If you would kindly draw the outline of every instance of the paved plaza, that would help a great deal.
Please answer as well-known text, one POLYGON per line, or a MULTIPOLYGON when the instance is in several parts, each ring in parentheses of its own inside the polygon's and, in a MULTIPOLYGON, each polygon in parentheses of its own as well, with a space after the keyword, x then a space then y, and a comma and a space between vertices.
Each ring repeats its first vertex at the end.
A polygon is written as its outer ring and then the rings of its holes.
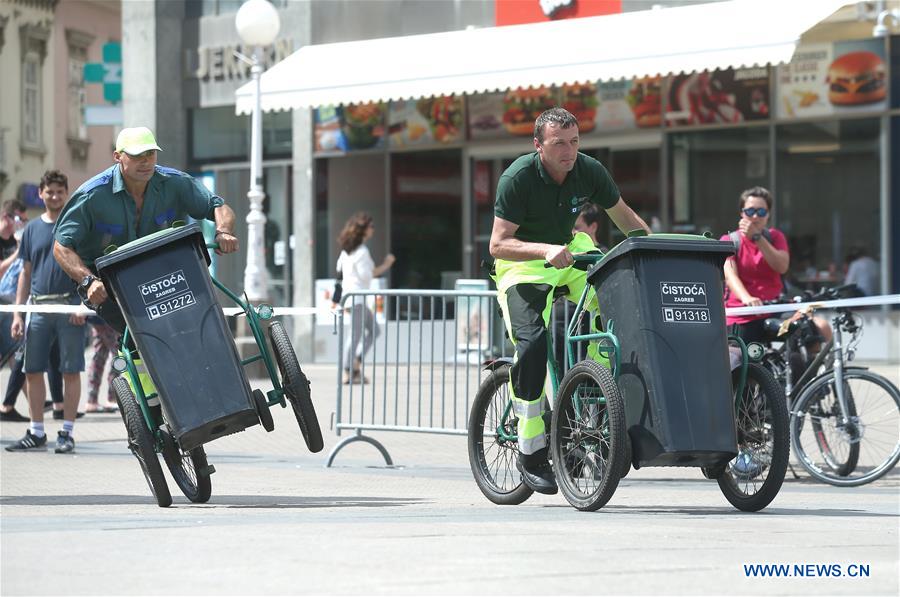
MULTIPOLYGON (((889 478, 856 489, 841 489, 790 477, 773 503, 760 514, 744 514, 731 508, 713 481, 706 481, 696 469, 654 468, 631 472, 607 506, 596 513, 579 513, 560 496, 535 496, 519 507, 495 507, 480 494, 469 472, 464 436, 372 432, 390 452, 396 466, 386 467, 374 447, 356 442, 340 452, 332 469, 323 467, 329 450, 341 439, 328 427, 335 404, 334 366, 307 366, 326 444, 321 454, 307 452, 290 409, 274 408, 276 431, 266 434, 261 426, 206 444, 210 462, 215 465, 212 500, 204 505, 189 504, 170 479, 175 504, 166 510, 157 507, 127 446, 119 414, 90 414, 76 422, 76 454, 0 452, 0 548, 0 591, 1 595, 236 594, 796 594, 898 594, 900 580, 898 536, 900 477, 895 470, 889 478), (789 577, 748 576, 750 565, 788 565, 789 577)), ((0 438, 5 445, 23 435, 26 423, 2 423, 0 438)), ((48 421, 49 435, 54 438, 60 421, 48 421)))

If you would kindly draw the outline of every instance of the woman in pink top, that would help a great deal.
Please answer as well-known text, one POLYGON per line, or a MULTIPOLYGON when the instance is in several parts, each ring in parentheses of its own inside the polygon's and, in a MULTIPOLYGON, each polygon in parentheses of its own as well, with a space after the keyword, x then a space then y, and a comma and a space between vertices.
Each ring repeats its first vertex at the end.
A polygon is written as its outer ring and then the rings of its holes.
MULTIPOLYGON (((769 228, 768 224, 773 202, 772 194, 764 187, 754 187, 743 192, 740 198, 740 218, 737 231, 741 236, 737 255, 726 260, 724 268, 725 280, 727 287, 725 307, 760 306, 765 301, 775 300, 784 291, 781 276, 789 270, 790 258, 787 242, 783 233, 775 228, 769 228)), ((763 322, 770 314, 726 316, 727 326, 737 325, 736 333, 744 340, 765 342, 771 340, 764 331, 763 322)), ((831 337, 830 326, 825 320, 814 318, 819 331, 826 341, 831 337)), ((721 240, 730 240, 729 235, 724 235, 721 240)))

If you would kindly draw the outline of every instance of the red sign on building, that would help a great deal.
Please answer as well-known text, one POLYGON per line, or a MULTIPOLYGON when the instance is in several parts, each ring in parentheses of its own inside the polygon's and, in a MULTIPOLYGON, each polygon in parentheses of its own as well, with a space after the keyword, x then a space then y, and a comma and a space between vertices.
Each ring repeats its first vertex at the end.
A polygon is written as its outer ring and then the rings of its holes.
POLYGON ((621 12, 621 0, 495 0, 495 22, 497 26, 542 22, 572 18, 616 14, 621 12))

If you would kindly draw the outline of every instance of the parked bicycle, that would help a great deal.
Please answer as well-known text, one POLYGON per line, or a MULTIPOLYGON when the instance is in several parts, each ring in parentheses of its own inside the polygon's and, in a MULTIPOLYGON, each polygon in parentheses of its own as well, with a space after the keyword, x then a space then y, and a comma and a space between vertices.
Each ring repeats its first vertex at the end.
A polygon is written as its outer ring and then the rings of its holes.
MULTIPOLYGON (((862 330, 862 321, 847 307, 838 307, 831 319, 833 339, 823 345, 812 323, 813 305, 788 320, 768 319, 765 325, 777 337, 776 344, 768 347, 761 361, 783 387, 790 406, 791 418, 791 435, 793 450, 803 468, 815 479, 836 486, 858 486, 877 480, 890 472, 900 459, 900 392, 888 379, 863 367, 851 365, 862 330)), ((799 296, 794 302, 818 302, 855 296, 855 286, 848 285, 799 296)))
MULTIPOLYGON (((661 454, 652 443, 648 419, 646 396, 634 389, 634 362, 622 363, 622 354, 633 360, 633 347, 621 346, 616 330, 637 323, 629 320, 605 321, 605 332, 580 333, 583 318, 591 316, 585 305, 592 286, 587 284, 566 328, 565 347, 570 368, 560 381, 551 339, 548 343, 547 366, 554 404, 545 416, 552 463, 559 487, 568 502, 579 510, 597 510, 607 503, 632 466, 656 466, 667 457, 672 458, 667 465, 700 467, 707 478, 716 479, 727 500, 739 510, 758 511, 770 503, 779 492, 787 468, 789 447, 788 412, 783 392, 769 372, 751 360, 751 354, 762 355, 762 347, 751 351, 738 338, 731 339, 740 354, 738 366, 731 372, 733 409, 726 419, 734 417, 736 442, 725 452, 702 454, 687 451, 661 454), (600 358, 575 362, 576 344, 586 342, 594 345, 600 358), (622 375, 630 378, 623 386, 622 375)), ((517 422, 509 392, 511 359, 503 358, 484 363, 490 373, 481 385, 473 401, 468 426, 468 450, 471 469, 481 492, 492 502, 503 505, 521 504, 533 494, 523 482, 516 466, 518 457, 517 422)), ((615 249, 606 255, 576 255, 573 267, 588 268, 615 253, 615 249)), ((694 447, 692 430, 674 428, 671 444, 694 447)), ((671 379, 670 384, 682 384, 684 379, 671 379)), ((706 317, 699 310, 690 317, 706 317)), ((720 354, 724 368, 728 358, 720 354)))

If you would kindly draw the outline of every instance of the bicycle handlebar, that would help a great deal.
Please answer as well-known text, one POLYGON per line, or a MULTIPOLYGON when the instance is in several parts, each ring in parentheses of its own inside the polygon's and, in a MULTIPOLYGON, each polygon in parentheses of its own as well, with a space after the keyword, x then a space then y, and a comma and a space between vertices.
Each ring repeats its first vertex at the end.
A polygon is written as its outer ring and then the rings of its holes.
MULTIPOLYGON (((583 253, 573 254, 574 263, 570 266, 571 267, 585 271, 592 265, 602 260, 605 255, 599 251, 590 251, 583 253)), ((550 263, 545 261, 543 268, 553 268, 554 266, 550 263)))

